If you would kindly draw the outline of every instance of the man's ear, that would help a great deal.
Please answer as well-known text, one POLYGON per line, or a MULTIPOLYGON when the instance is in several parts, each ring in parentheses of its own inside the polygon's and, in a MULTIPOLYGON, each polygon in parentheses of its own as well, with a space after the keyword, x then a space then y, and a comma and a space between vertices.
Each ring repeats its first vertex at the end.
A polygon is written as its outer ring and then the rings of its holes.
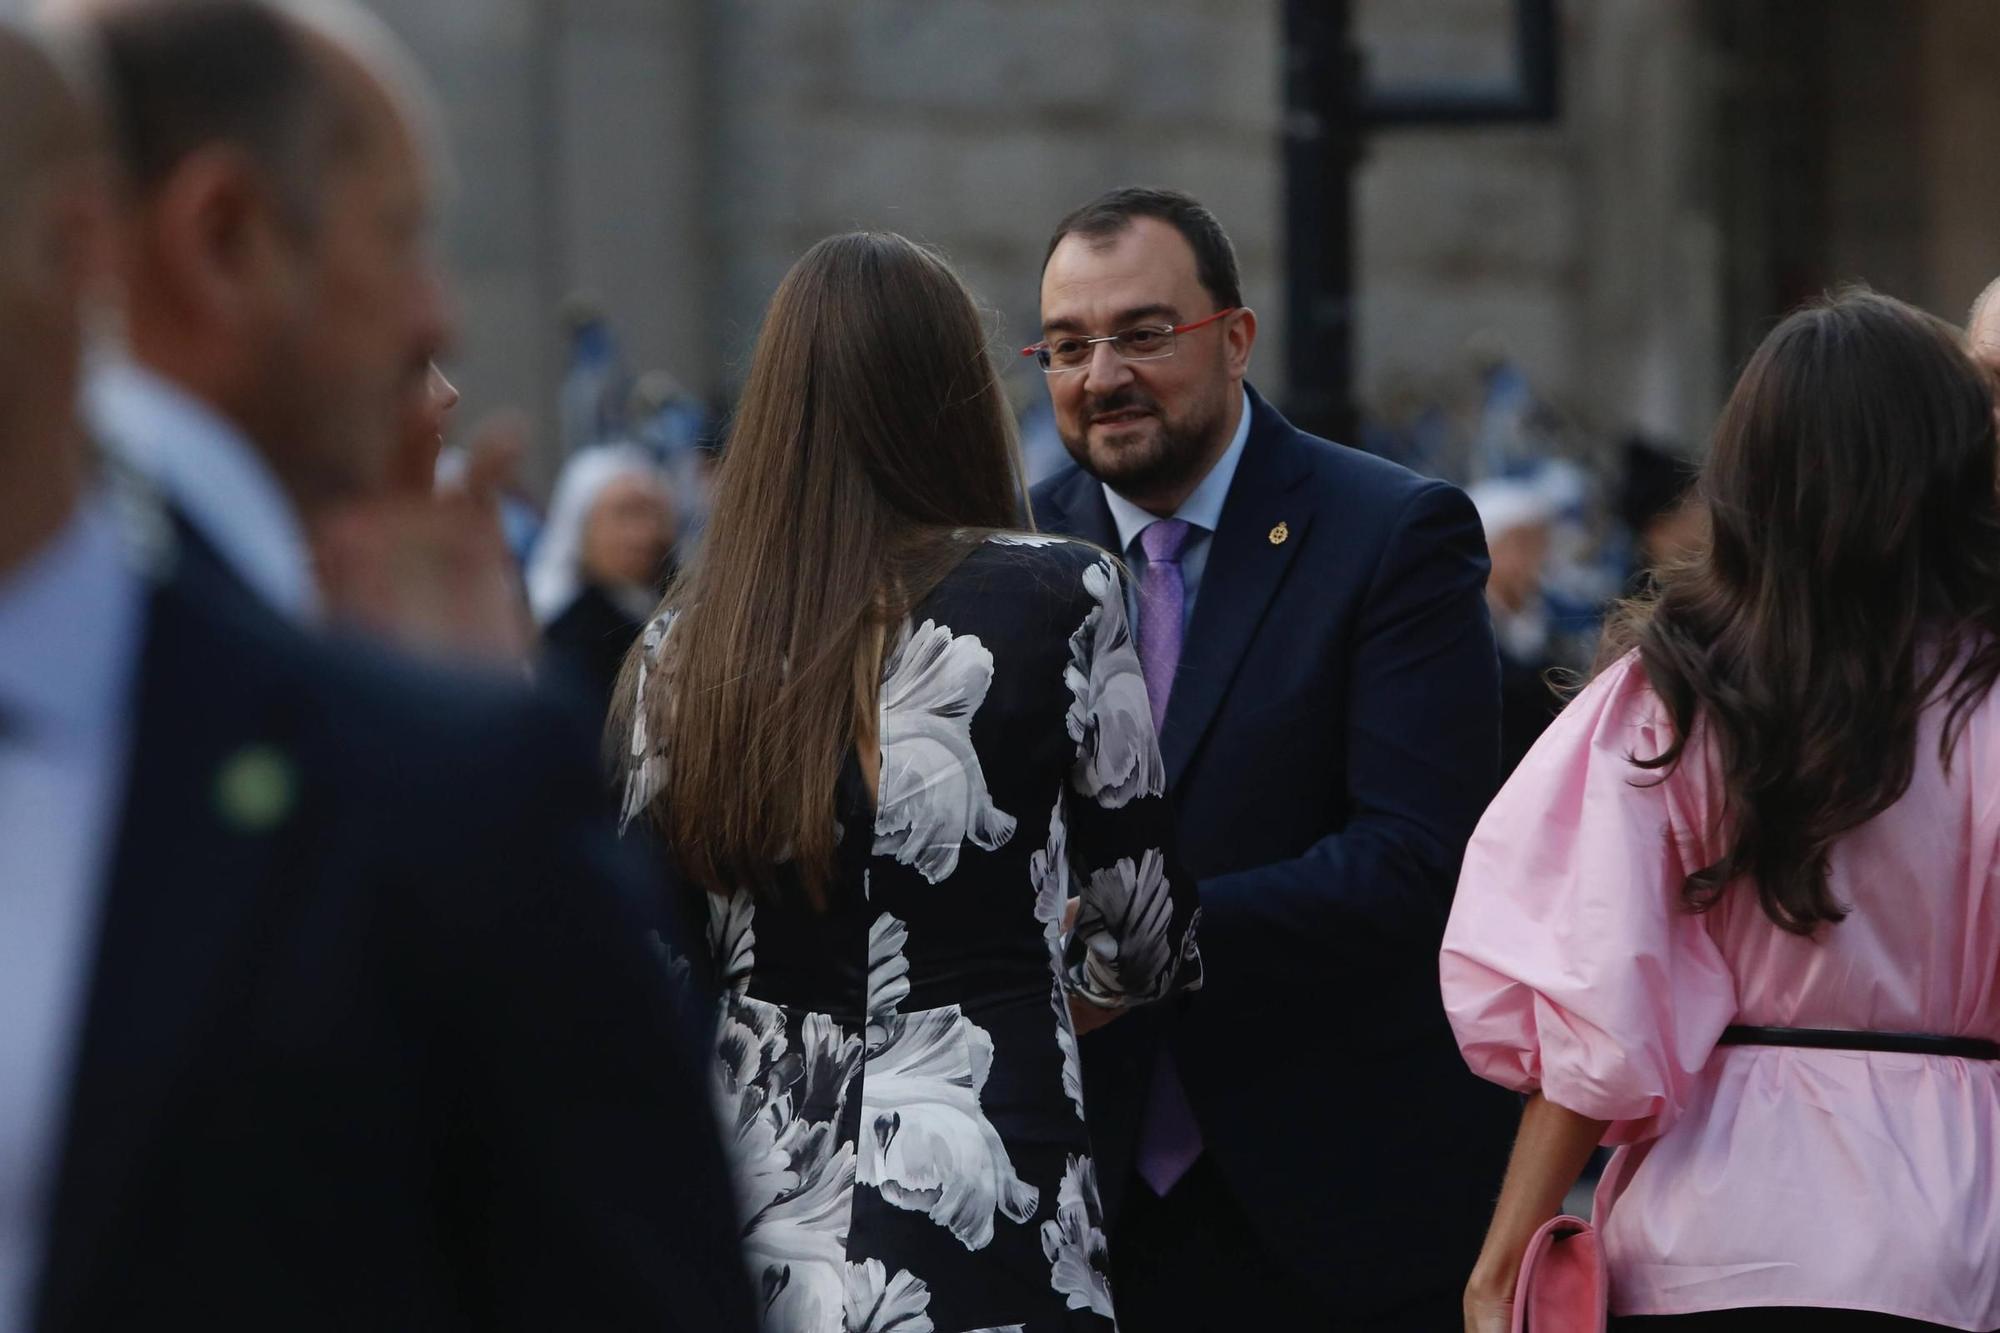
POLYGON ((1238 378, 1246 377, 1257 330, 1256 312, 1245 306, 1226 322, 1224 334, 1227 363, 1232 376, 1238 378))
POLYGON ((220 144, 188 154, 152 192, 143 207, 148 216, 154 274, 177 309, 202 322, 242 327, 290 281, 291 228, 273 183, 245 151, 220 144))

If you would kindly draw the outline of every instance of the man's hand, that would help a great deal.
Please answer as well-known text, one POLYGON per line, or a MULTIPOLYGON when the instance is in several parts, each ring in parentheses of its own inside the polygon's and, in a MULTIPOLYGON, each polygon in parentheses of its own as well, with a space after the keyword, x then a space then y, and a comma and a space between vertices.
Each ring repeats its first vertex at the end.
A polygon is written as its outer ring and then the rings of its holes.
POLYGON ((322 589, 331 617, 405 648, 431 656, 521 666, 529 660, 534 639, 517 568, 501 528, 497 500, 519 464, 525 445, 511 425, 495 424, 473 441, 463 487, 434 494, 394 493, 358 501, 318 521, 313 536, 322 589))
POLYGON ((1126 1010, 1122 1008, 1104 1008, 1070 993, 1067 998, 1073 1026, 1078 1035, 1084 1035, 1107 1025, 1124 1014, 1126 1010))

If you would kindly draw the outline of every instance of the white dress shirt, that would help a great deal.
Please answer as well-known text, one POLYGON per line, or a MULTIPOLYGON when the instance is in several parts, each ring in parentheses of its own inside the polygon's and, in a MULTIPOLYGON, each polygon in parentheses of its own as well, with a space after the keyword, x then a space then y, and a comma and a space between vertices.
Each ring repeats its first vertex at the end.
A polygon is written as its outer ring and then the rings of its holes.
MULTIPOLYGON (((1188 522, 1192 527, 1179 558, 1185 591, 1183 607, 1184 630, 1190 625, 1213 537, 1248 438, 1251 424, 1251 409, 1246 391, 1241 398, 1240 419, 1229 446, 1172 517, 1188 522)), ((1127 588, 1127 607, 1131 625, 1138 626, 1137 590, 1147 561, 1138 539, 1142 532, 1160 518, 1119 495, 1107 484, 1102 489, 1117 529, 1121 550, 1132 576, 1127 588)))
POLYGON ((320 617, 320 602, 310 547, 293 505, 257 449, 231 422, 182 388, 129 359, 111 359, 92 367, 85 388, 86 415, 103 448, 153 486, 202 535, 226 564, 274 608, 297 622, 313 622, 320 617))
POLYGON ((70 1072, 84 1009, 101 899, 122 810, 131 702, 142 641, 146 588, 108 499, 91 499, 54 541, 0 582, 0 1333, 26 1333, 41 1259, 43 1214, 62 1142, 70 1072))

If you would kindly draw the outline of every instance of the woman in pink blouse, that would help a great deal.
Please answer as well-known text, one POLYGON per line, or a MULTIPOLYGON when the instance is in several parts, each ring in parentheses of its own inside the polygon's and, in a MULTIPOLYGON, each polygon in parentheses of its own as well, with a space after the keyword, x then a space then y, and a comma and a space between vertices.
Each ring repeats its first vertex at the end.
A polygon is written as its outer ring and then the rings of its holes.
POLYGON ((1481 1075, 1532 1095, 1485 1249, 1466 1292, 1467 1330, 1502 1330, 1524 1243, 1554 1213, 1596 1143, 1619 1145, 1595 1196, 1618 1329, 2000 1329, 2000 934, 2000 613, 2000 510, 1992 388, 1943 323, 1886 297, 1859 292, 1793 314, 1764 341, 1725 407, 1702 483, 1712 541, 1613 628, 1616 659, 1567 707, 1494 802, 1470 843, 1441 958, 1444 998, 1466 1059, 1481 1075))

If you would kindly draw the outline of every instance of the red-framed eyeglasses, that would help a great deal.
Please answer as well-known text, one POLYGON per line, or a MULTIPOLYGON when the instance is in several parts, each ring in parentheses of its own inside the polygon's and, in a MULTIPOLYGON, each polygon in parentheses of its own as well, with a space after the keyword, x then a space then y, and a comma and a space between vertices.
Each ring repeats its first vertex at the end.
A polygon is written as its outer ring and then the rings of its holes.
POLYGON ((1035 358, 1045 373, 1054 374, 1084 369, 1090 363, 1096 344, 1109 343, 1117 356, 1128 361, 1156 359, 1173 355, 1175 336, 1196 330, 1238 312, 1242 307, 1229 307, 1197 320, 1179 325, 1161 324, 1137 325, 1109 335, 1092 336, 1062 335, 1021 349, 1021 355, 1035 358))

